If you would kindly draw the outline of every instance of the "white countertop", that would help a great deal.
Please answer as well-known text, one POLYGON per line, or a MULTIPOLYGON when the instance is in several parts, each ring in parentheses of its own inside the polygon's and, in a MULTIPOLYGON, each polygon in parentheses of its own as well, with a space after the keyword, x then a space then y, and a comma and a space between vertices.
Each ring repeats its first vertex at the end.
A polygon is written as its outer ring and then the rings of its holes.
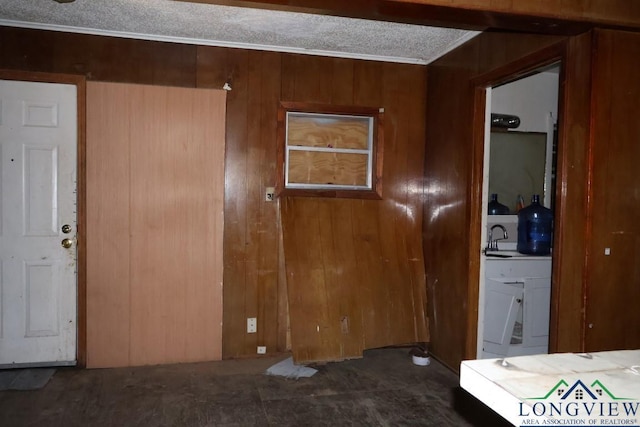
POLYGON ((550 259, 553 257, 550 255, 534 255, 522 254, 515 250, 500 250, 496 251, 486 251, 484 254, 487 260, 511 260, 518 259, 516 260, 529 259, 550 259))
POLYGON ((511 357, 500 359, 471 360, 462 362, 460 372, 460 386, 516 426, 529 425, 611 425, 640 426, 640 350, 623 350, 584 354, 566 353, 511 357))

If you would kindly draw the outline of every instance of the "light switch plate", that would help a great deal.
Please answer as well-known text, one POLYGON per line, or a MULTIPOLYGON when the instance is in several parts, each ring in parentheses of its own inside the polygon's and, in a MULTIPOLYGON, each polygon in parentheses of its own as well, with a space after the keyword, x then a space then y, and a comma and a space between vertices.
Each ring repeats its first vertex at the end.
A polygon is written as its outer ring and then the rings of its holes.
POLYGON ((273 187, 267 187, 265 191, 265 201, 270 202, 275 200, 275 188, 273 187))

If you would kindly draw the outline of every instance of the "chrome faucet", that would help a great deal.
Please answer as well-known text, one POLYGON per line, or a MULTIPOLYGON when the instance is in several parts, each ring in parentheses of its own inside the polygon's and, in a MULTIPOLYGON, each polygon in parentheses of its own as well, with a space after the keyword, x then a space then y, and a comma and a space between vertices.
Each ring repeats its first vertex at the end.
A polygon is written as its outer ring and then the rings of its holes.
POLYGON ((503 240, 508 238, 507 230, 503 225, 499 224, 494 224, 491 228, 489 232, 488 241, 486 251, 498 251, 498 241, 503 240), (495 228, 500 228, 503 232, 503 238, 493 238, 493 232, 495 228))

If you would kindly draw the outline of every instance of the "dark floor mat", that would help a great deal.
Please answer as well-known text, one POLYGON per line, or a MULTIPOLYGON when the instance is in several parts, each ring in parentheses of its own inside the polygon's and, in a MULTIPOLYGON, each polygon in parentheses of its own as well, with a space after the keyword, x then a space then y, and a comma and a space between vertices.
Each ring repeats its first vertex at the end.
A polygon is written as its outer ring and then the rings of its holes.
POLYGON ((32 369, 22 369, 0 370, 0 391, 7 390, 34 390, 39 389, 45 386, 53 375, 56 370, 52 368, 34 368, 32 369))

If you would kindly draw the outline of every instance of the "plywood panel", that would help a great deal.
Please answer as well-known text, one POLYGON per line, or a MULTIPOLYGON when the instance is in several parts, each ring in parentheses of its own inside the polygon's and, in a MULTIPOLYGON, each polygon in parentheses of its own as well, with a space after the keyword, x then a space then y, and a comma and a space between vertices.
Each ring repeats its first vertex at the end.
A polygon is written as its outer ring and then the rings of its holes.
POLYGON ((328 184, 362 186, 367 186, 368 154, 335 153, 300 151, 291 151, 289 154, 289 183, 304 184, 328 184))
MULTIPOLYGON (((188 89, 105 83, 96 84, 102 91, 94 102, 109 106, 112 112, 101 131, 107 140, 114 138, 120 142, 123 174, 119 181, 112 174, 120 171, 106 171, 104 176, 96 177, 97 185, 106 185, 116 180, 126 196, 127 204, 114 215, 112 206, 106 206, 103 200, 95 200, 95 208, 107 218, 106 226, 113 215, 119 220, 118 225, 126 224, 120 244, 126 251, 111 246, 103 251, 107 260, 111 252, 124 255, 116 262, 104 264, 104 259, 89 256, 96 270, 89 268, 89 294, 94 296, 94 281, 107 287, 114 286, 107 274, 101 282, 98 277, 105 269, 113 275, 115 271, 123 279, 115 285, 122 289, 123 316, 116 318, 99 318, 89 311, 92 339, 102 336, 98 331, 115 327, 104 323, 110 319, 118 329, 118 339, 127 339, 127 351, 116 360, 105 356, 98 361, 91 358, 95 352, 90 345, 89 358, 92 366, 137 365, 221 359, 222 284, 223 181, 225 93, 221 91, 188 89), (121 123, 123 130, 120 134, 110 132, 113 123, 121 123)), ((109 290, 90 299, 99 305, 117 296, 109 290)), ((110 231, 99 223, 96 228, 106 234, 110 231)), ((88 122, 93 136, 93 122, 88 122)), ((109 309, 111 315, 120 313, 109 309)), ((104 150, 113 156, 109 147, 104 150)), ((103 345, 113 345, 113 340, 103 345)))
POLYGON ((221 270, 222 206, 224 135, 222 124, 224 116, 224 92, 128 85, 126 89, 135 108, 131 129, 131 162, 132 166, 131 189, 131 254, 132 258, 131 289, 132 318, 131 325, 131 361, 133 365, 219 359, 221 355, 221 270))
POLYGON ((111 92, 111 85, 97 82, 87 82, 87 239, 87 367, 116 366, 125 366, 129 364, 130 339, 130 188, 129 122, 121 117, 131 117, 133 112, 124 92, 116 94, 111 92), (111 97, 113 102, 103 102, 111 97))
POLYGON ((287 139, 288 145, 294 146, 317 147, 328 147, 340 149, 359 149, 364 150, 368 149, 369 121, 365 118, 355 119, 357 118, 340 117, 339 120, 331 120, 330 118, 312 117, 300 115, 293 115, 288 118, 287 135, 287 139))

